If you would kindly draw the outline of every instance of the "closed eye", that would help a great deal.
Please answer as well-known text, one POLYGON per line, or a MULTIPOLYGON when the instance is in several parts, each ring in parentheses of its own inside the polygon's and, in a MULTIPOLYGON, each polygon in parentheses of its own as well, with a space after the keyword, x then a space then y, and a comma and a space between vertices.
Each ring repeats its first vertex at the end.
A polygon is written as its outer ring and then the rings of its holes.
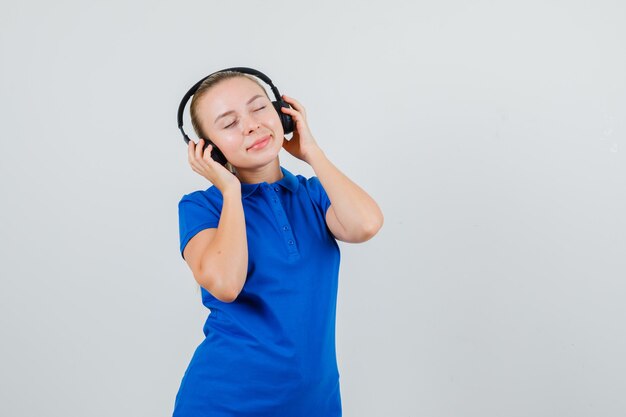
MULTIPOLYGON (((234 126, 237 122, 237 120, 234 121, 228 125, 227 125, 223 128, 229 128, 234 126)), ((266 105, 263 106, 254 110, 256 112, 261 110, 267 107, 266 105)))

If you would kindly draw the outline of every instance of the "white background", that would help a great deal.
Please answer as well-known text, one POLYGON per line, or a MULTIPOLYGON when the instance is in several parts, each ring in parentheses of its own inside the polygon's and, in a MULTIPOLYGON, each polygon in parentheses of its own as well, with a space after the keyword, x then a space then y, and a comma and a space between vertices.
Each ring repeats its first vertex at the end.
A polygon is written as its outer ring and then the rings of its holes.
MULTIPOLYGON (((206 314, 195 281, 179 253, 177 204, 183 194, 211 186, 189 168, 185 145, 174 121, 179 101, 192 84, 213 71, 231 66, 251 66, 269 75, 283 93, 293 96, 306 107, 312 132, 333 163, 376 198, 385 215, 385 226, 373 240, 359 245, 343 244, 337 317, 337 349, 345 416, 476 416, 485 417, 622 416, 626 414, 626 304, 626 7, 624 1, 390 1, 380 2, 176 1, 40 1, 3 1, 0 14, 0 184, 1 188, 0 247, 0 416, 170 416, 183 372, 201 339, 206 314)), ((313 176, 311 168, 282 152, 281 163, 292 172, 313 176)))

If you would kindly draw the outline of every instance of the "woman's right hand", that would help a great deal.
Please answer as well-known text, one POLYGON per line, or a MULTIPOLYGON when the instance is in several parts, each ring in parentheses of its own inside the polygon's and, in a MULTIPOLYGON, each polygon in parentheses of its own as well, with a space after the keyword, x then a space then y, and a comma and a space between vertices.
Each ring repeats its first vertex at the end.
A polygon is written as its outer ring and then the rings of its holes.
POLYGON ((223 194, 231 188, 240 191, 241 184, 238 178, 222 165, 210 157, 213 145, 209 144, 206 149, 202 152, 204 140, 200 139, 196 145, 191 139, 188 144, 188 157, 190 165, 193 171, 201 175, 217 187, 223 194))

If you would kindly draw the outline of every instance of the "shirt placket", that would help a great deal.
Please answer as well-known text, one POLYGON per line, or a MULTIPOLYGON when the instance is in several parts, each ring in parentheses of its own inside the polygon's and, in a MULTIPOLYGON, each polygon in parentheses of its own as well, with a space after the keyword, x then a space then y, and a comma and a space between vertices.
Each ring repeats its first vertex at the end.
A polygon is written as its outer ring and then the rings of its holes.
POLYGON ((282 241, 286 248, 289 255, 297 255, 298 253, 297 243, 293 234, 293 230, 289 222, 278 194, 280 191, 280 186, 271 186, 268 184, 263 184, 262 189, 265 196, 274 214, 274 217, 281 232, 282 241))

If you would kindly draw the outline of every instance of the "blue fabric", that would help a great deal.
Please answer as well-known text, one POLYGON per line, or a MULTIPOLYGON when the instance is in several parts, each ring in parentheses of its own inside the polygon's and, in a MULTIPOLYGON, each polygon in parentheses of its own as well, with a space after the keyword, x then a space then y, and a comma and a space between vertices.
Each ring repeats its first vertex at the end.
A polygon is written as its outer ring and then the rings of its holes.
MULTIPOLYGON (((282 417, 337 417, 342 415, 340 388, 335 346, 335 324, 340 252, 336 241, 327 227, 325 217, 330 201, 318 178, 295 176, 281 166, 283 178, 275 183, 241 184, 248 243, 248 274, 242 291, 232 303, 220 302, 201 286, 202 302, 211 312, 203 327, 205 338, 196 349, 182 379, 175 401, 173 417, 227 416, 282 417)), ((223 202, 220 190, 214 187, 184 195, 179 204, 180 245, 181 257, 188 241, 201 230, 217 226, 223 202)))

